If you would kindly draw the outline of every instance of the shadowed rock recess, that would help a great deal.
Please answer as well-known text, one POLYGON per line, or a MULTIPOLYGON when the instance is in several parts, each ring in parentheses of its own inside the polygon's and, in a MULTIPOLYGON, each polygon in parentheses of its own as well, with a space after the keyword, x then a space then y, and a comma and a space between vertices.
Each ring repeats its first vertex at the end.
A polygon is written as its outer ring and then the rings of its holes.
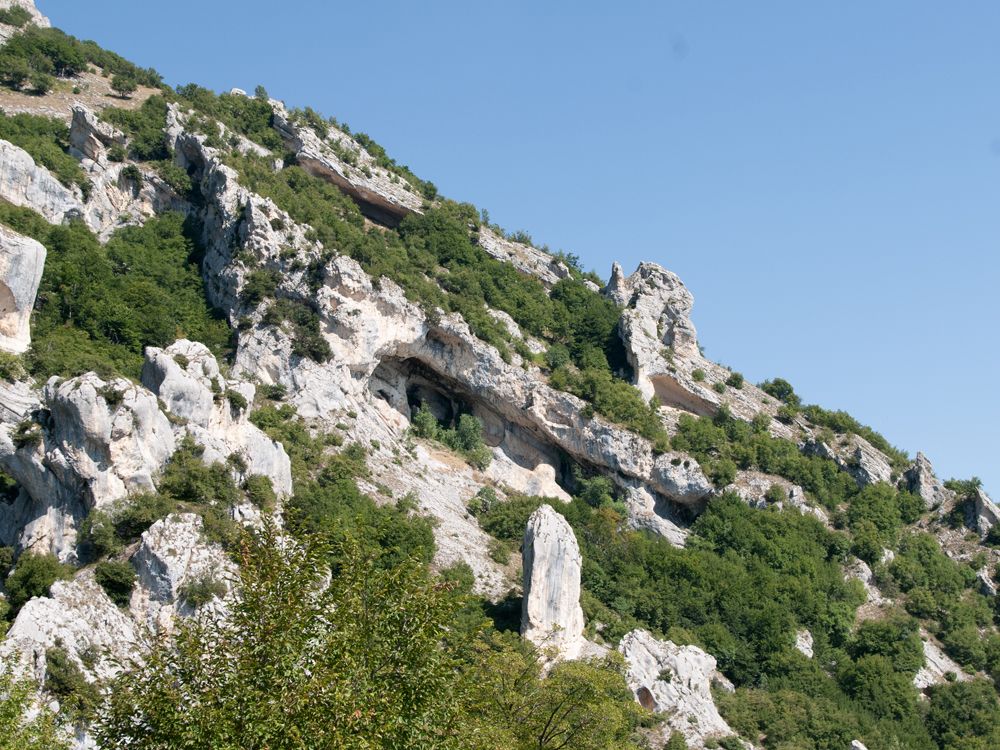
POLYGON ((55 30, 29 0, 0 0, 0 93, 18 105, 0 116, 0 605, 0 673, 27 680, 29 696, 3 715, 58 724, 46 747, 209 747, 225 732, 231 747, 278 747, 290 736, 315 738, 294 747, 782 749, 915 748, 923 750, 1000 747, 1000 637, 996 604, 1000 511, 975 479, 942 481, 922 452, 913 460, 848 415, 805 404, 781 378, 756 385, 703 355, 692 320, 693 294, 675 274, 651 262, 629 274, 615 262, 606 283, 577 262, 485 221, 486 213, 441 196, 364 134, 267 96, 163 85, 159 75, 55 30), (251 642, 260 684, 240 673, 199 677, 197 701, 180 662, 200 643, 212 644, 188 664, 247 665, 230 653, 251 642), (349 640, 348 612, 364 618, 365 649, 349 640), (107 77, 119 95, 95 95, 87 81, 107 77), (154 701, 169 725, 182 734, 156 735, 154 701), (299 636, 288 674, 273 668, 299 636), (227 714, 229 699, 262 715, 227 714), (329 720, 298 710, 315 700, 329 720), (254 547, 253 538, 271 539, 270 557, 254 547), (301 549, 331 544, 316 561, 301 549), (157 684, 177 687, 176 701, 157 692, 157 684))

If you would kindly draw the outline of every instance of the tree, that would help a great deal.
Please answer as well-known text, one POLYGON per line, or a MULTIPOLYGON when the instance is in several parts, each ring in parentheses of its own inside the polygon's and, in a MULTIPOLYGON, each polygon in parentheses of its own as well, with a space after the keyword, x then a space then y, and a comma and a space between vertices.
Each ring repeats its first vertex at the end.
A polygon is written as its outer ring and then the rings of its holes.
POLYGON ((463 727, 463 747, 504 750, 606 750, 635 747, 635 731, 646 712, 636 703, 623 678, 624 664, 618 654, 584 661, 563 662, 555 665, 543 680, 538 651, 514 634, 492 633, 475 643, 475 665, 466 675, 468 683, 463 713, 468 721, 463 727))
POLYGON ((122 74, 115 74, 111 80, 111 89, 122 98, 130 98, 133 93, 138 89, 138 85, 134 78, 130 76, 122 74))
POLYGON ((243 537, 237 597, 225 617, 206 610, 178 625, 175 639, 156 642, 144 663, 117 679, 95 725, 97 742, 106 749, 141 746, 145 748, 210 747, 222 750, 241 748, 455 748, 449 731, 456 719, 456 645, 446 642, 446 627, 457 604, 446 586, 436 585, 423 566, 406 563, 385 571, 346 543, 336 574, 327 582, 332 549, 320 542, 300 544, 268 527, 258 536, 243 537))
POLYGON ((70 747, 58 729, 54 715, 45 705, 35 706, 33 699, 35 686, 29 681, 18 677, 17 666, 12 658, 0 659, 0 750, 58 750, 70 747))

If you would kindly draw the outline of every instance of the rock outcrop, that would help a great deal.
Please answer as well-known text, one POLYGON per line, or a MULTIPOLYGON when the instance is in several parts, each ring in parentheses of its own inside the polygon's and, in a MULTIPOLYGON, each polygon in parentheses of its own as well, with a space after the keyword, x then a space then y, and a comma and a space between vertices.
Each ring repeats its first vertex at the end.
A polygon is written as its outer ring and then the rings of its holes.
POLYGON ((706 740, 731 736, 735 734, 718 712, 711 693, 711 687, 718 674, 715 658, 695 646, 678 646, 669 641, 659 641, 645 630, 634 630, 624 637, 619 646, 627 667, 626 680, 641 705, 664 717, 664 723, 657 730, 662 743, 675 731, 683 734, 690 748, 704 748, 706 740))
POLYGON ((230 461, 239 481, 251 475, 267 476, 278 496, 289 496, 292 490, 290 459, 281 445, 271 439, 249 421, 249 406, 254 402, 255 388, 251 383, 229 380, 222 376, 217 360, 203 344, 182 339, 165 349, 148 347, 141 380, 160 400, 166 409, 179 423, 175 428, 178 435, 189 434, 206 450, 202 458, 208 463, 230 461))
POLYGON ((972 516, 972 527, 982 535, 987 534, 1000 520, 1000 509, 981 488, 976 488, 973 493, 969 505, 972 516))
POLYGON ((20 548, 53 553, 65 561, 75 559, 76 526, 90 510, 108 506, 132 493, 155 490, 154 479, 176 447, 171 426, 151 393, 123 378, 105 381, 93 373, 66 380, 52 377, 43 390, 41 404, 32 417, 18 424, 0 425, 0 466, 25 489, 12 506, 0 505, 0 543, 16 543, 20 548))
POLYGON ((203 536, 203 522, 200 516, 190 513, 171 515, 154 523, 142 536, 139 546, 130 561, 137 571, 138 589, 134 595, 131 610, 136 620, 158 630, 170 629, 173 614, 192 614, 194 607, 183 597, 185 584, 208 581, 218 583, 221 592, 228 592, 237 574, 220 545, 208 543, 203 536))
POLYGON ((30 317, 41 280, 46 256, 46 249, 35 240, 21 235, 0 224, 0 349, 15 353, 23 353, 30 345, 30 317))
POLYGON ((534 512, 528 520, 523 543, 523 596, 521 626, 521 635, 546 651, 551 650, 557 657, 571 659, 577 656, 584 647, 583 631, 584 621, 580 600, 580 581, 582 558, 576 538, 568 522, 548 505, 543 505, 534 512))
POLYGON ((922 498, 927 509, 940 508, 954 499, 954 493, 947 489, 936 476, 930 462, 923 453, 917 452, 915 462, 904 472, 901 483, 906 490, 922 498))
POLYGON ((51 223, 58 224, 71 217, 82 217, 84 212, 82 197, 79 189, 66 187, 45 168, 36 164, 33 158, 24 150, 4 140, 0 140, 0 198, 17 206, 30 208, 39 213, 51 223))
POLYGON ((945 653, 937 643, 933 641, 928 633, 922 630, 921 634, 924 656, 924 664, 918 671, 913 680, 914 686, 920 690, 954 681, 967 681, 971 679, 961 666, 945 653))

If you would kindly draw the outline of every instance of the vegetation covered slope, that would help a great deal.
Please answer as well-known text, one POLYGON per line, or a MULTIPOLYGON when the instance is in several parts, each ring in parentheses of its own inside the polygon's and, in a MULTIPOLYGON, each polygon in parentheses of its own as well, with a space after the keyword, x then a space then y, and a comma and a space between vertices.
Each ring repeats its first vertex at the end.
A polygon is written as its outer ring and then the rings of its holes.
MULTIPOLYGON (((596 748, 640 747, 639 724, 652 721, 634 706, 615 661, 562 666, 543 680, 533 652, 511 634, 511 609, 469 595, 470 572, 461 566, 433 573, 433 528, 405 502, 379 505, 357 487, 366 470, 364 449, 335 435, 314 435, 288 408, 272 402, 256 409, 253 420, 286 446, 295 466, 295 494, 284 507, 285 523, 297 545, 280 546, 271 535, 241 539, 224 511, 240 495, 269 505, 265 488, 235 486, 223 468, 203 466, 193 446, 183 446, 165 472, 158 495, 134 497, 125 508, 91 518, 82 539, 108 593, 129 591, 119 555, 156 519, 180 507, 205 514, 211 537, 225 543, 240 562, 244 595, 231 622, 192 619, 144 665, 115 682, 103 707, 64 663, 49 689, 96 723, 105 747, 127 746, 596 748), (334 584, 323 592, 315 583, 332 570, 334 584)), ((584 549, 584 607, 594 636, 610 643, 636 625, 711 652, 738 690, 719 699, 725 716, 739 733, 771 750, 844 748, 860 737, 872 748, 985 748, 999 745, 1000 710, 991 680, 1000 678, 996 602, 976 588, 977 559, 964 564, 948 559, 933 536, 914 529, 925 513, 914 497, 885 484, 862 488, 831 460, 803 454, 795 444, 723 412, 713 419, 683 416, 671 441, 700 461, 721 488, 741 469, 755 469, 796 482, 832 514, 833 529, 797 512, 750 508, 732 496, 717 497, 694 523, 686 550, 627 527, 611 482, 579 474, 574 501, 563 509, 584 549), (922 702, 911 680, 923 661, 919 627, 936 634, 953 657, 980 680, 936 686, 922 702), (875 565, 878 584, 901 604, 881 621, 858 618, 864 596, 859 584, 843 579, 852 554, 875 565), (807 627, 816 642, 812 660, 794 649, 796 632, 807 627)), ((472 206, 439 199, 426 182, 419 189, 434 204, 394 228, 371 226, 349 197, 293 164, 275 172, 269 160, 231 151, 226 158, 248 188, 275 201, 329 250, 349 254, 374 277, 390 277, 426 309, 460 313, 481 340, 544 366, 552 384, 590 401, 594 409, 666 447, 667 435, 657 413, 631 386, 617 327, 620 310, 589 287, 579 270, 550 289, 488 256, 476 242, 483 215, 472 206), (504 311, 547 348, 536 357, 488 313, 485 306, 504 311)), ((104 247, 79 223, 54 228, 27 210, 0 205, 0 221, 41 241, 50 252, 35 312, 27 368, 39 379, 91 370, 137 377, 143 346, 164 346, 180 336, 197 339, 225 357, 231 332, 204 300, 197 247, 180 216, 167 215, 118 233, 104 247)), ((189 175, 176 169, 162 139, 167 102, 176 101, 197 112, 197 127, 228 149, 218 122, 286 159, 266 97, 219 96, 191 84, 150 99, 137 111, 108 111, 103 116, 132 136, 124 158, 157 164, 177 193, 198 199, 189 175)), ((31 29, 2 51, 10 65, 28 65, 27 78, 6 82, 18 89, 45 75, 70 76, 88 62, 157 86, 159 77, 60 33, 31 29)), ((81 184, 62 129, 40 118, 4 118, 0 136, 20 144, 65 181, 81 184)), ((479 524, 513 550, 540 498, 517 497, 501 503, 476 501, 479 524)), ((66 570, 25 554, 6 581, 14 604, 45 591, 66 570)), ((877 439, 857 422, 806 406, 818 425, 877 439)), ((792 413, 800 408, 789 388, 771 385, 792 413)), ((318 129, 339 127, 309 111, 300 114, 318 129)), ((260 275, 254 294, 273 295, 273 280, 260 275)), ((321 360, 329 352, 307 343, 302 354, 321 360)), ((212 599, 209 583, 191 601, 212 599)), ((427 434, 450 428, 424 421, 427 434)), ((366 137, 368 150, 394 164, 366 137)))

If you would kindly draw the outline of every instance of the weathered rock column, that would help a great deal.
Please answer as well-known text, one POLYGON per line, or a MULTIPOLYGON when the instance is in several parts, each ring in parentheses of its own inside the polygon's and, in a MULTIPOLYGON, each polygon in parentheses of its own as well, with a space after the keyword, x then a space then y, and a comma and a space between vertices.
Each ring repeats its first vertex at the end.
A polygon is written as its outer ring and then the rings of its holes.
POLYGON ((528 520, 523 543, 523 595, 521 632, 523 636, 541 648, 554 650, 559 658, 571 659, 578 656, 584 644, 583 633, 584 620, 580 600, 580 582, 582 558, 576 538, 567 521, 550 506, 544 504, 534 512, 528 520))
POLYGON ((27 350, 30 344, 30 316, 42 276, 46 255, 46 249, 35 240, 21 235, 0 225, 0 349, 15 353, 21 353, 27 350))

